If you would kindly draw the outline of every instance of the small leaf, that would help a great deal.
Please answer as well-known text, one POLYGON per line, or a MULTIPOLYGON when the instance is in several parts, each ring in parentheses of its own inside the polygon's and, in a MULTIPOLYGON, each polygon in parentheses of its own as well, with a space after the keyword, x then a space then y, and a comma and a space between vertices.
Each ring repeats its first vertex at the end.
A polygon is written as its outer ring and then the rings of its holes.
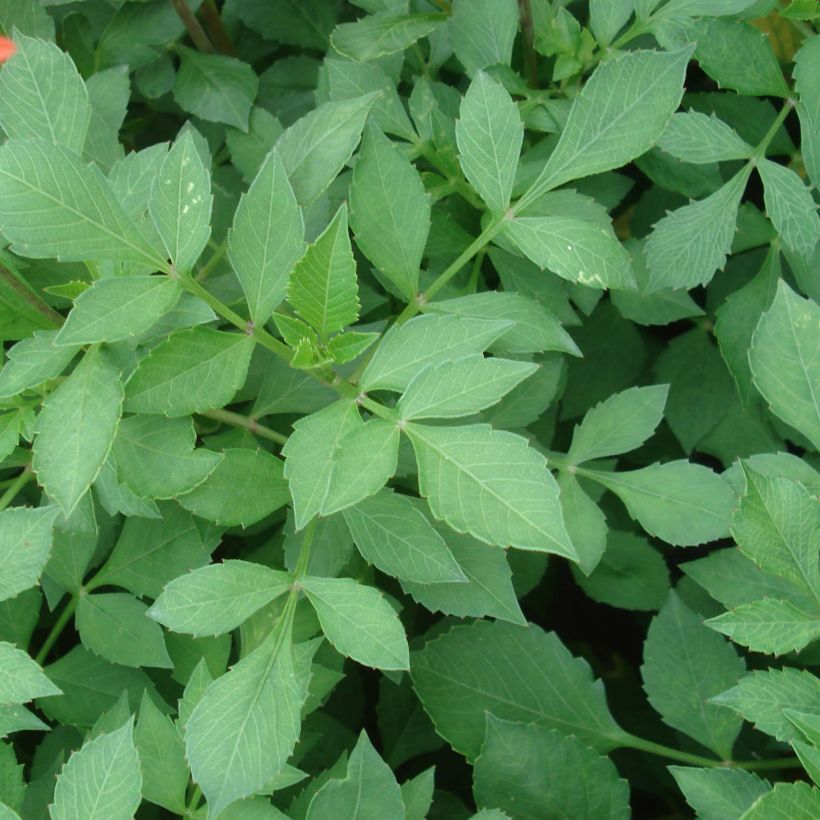
POLYGON ((408 647, 404 629, 394 610, 377 589, 357 583, 351 579, 306 577, 299 581, 300 588, 304 591, 316 611, 323 631, 330 642, 339 652, 364 665, 386 670, 409 670, 408 647))
POLYGON ((717 117, 694 111, 673 114, 665 129, 658 139, 657 144, 662 150, 686 163, 705 164, 715 162, 750 158, 754 150, 731 127, 717 117))
POLYGON ((49 697, 62 694, 61 690, 46 676, 38 664, 23 650, 8 642, 0 641, 0 704, 22 704, 37 698, 49 697))
POLYGON ((55 505, 37 508, 16 507, 0 511, 0 601, 5 601, 36 585, 47 562, 52 548, 52 527, 59 510, 55 505))

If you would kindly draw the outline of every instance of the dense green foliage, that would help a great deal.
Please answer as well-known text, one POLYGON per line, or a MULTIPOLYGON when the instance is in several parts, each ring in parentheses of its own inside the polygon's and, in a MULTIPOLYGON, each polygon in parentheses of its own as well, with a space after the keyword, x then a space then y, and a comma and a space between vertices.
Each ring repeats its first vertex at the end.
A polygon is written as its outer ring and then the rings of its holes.
POLYGON ((0 398, 0 819, 114 820, 179 816, 228 820, 414 820, 701 817, 707 820, 820 818, 820 458, 820 218, 820 38, 815 0, 225 0, 0 0, 0 29, 17 47, 0 71, 0 339, 5 343, 0 398))

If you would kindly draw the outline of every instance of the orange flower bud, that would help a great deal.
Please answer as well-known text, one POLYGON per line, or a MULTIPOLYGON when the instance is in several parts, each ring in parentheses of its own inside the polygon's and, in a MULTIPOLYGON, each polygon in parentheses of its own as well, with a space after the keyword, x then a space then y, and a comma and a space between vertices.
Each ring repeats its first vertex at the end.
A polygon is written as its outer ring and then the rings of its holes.
POLYGON ((0 63, 4 62, 12 56, 13 56, 16 51, 16 44, 11 39, 1 36, 0 37, 0 63))

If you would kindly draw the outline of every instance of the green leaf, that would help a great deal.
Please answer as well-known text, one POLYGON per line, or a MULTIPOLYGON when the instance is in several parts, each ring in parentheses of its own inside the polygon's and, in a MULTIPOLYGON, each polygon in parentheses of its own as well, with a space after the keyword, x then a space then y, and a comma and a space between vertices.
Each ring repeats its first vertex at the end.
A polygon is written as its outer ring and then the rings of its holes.
POLYGON ((673 114, 665 129, 658 139, 657 144, 662 150, 687 163, 701 164, 750 158, 754 150, 742 139, 733 128, 715 116, 693 111, 688 112, 673 114))
POLYGON ((815 788, 804 782, 777 783, 770 791, 758 798, 746 812, 742 815, 741 820, 769 820, 769 818, 782 817, 791 820, 813 820, 820 811, 820 789, 815 788))
POLYGON ((416 691, 437 730, 455 750, 474 762, 480 753, 485 735, 485 718, 487 713, 504 720, 528 723, 574 735, 583 743, 603 753, 621 744, 625 734, 610 715, 600 681, 595 681, 586 661, 573 657, 554 633, 546 633, 535 625, 517 626, 500 622, 477 621, 469 625, 456 627, 426 644, 422 650, 413 653, 411 674, 416 691))
POLYGON ((182 46, 176 46, 175 50, 180 56, 180 65, 173 88, 174 99, 182 109, 204 120, 221 123, 247 131, 250 110, 257 93, 258 79, 252 68, 245 62, 219 54, 207 54, 182 46))
POLYGON ((455 0, 452 4, 452 17, 450 21, 450 39, 456 55, 465 68, 468 75, 473 75, 477 70, 497 64, 510 65, 513 46, 518 26, 518 9, 515 0, 455 0))
POLYGON ((306 207, 324 192, 350 158, 359 142, 366 118, 377 97, 376 92, 350 100, 325 103, 304 116, 286 129, 276 143, 276 149, 280 156, 297 201, 301 206, 306 207))
POLYGON ((0 149, 0 228, 16 253, 33 258, 56 257, 64 261, 83 261, 89 259, 140 262, 154 269, 165 269, 165 261, 150 245, 116 200, 109 185, 96 168, 86 165, 68 149, 39 140, 8 140, 0 149))
POLYGON ((433 766, 401 784, 401 797, 406 810, 406 820, 423 820, 427 817, 433 800, 434 788, 435 767, 433 766))
POLYGON ((808 437, 816 449, 820 450, 820 400, 817 395, 816 386, 820 381, 820 308, 812 300, 799 296, 781 280, 771 307, 761 318, 753 336, 749 357, 754 383, 769 405, 773 413, 808 437))
POLYGON ((0 704, 22 704, 34 699, 63 694, 61 690, 46 676, 38 664, 23 650, 8 642, 0 641, 0 704))
POLYGON ((446 18, 440 14, 402 14, 390 10, 365 16, 352 23, 344 23, 336 27, 331 37, 332 48, 337 52, 359 62, 366 62, 403 51, 435 30, 446 18))
POLYGON ((351 331, 334 336, 326 346, 327 353, 331 356, 334 362, 341 364, 353 361, 372 346, 375 342, 381 338, 381 334, 375 333, 351 331))
POLYGON ((816 499, 802 484, 784 478, 763 476, 745 466, 746 487, 732 524, 732 534, 741 551, 765 571, 789 579, 803 590, 816 597, 820 595, 820 578, 818 570, 818 556, 820 552, 820 531, 816 499))
POLYGON ((209 240, 211 231, 210 223, 212 202, 210 174, 204 164, 189 130, 176 140, 160 166, 159 173, 153 180, 148 200, 148 210, 159 235, 176 272, 181 276, 190 272, 209 240))
POLYGON ((189 778, 188 768, 185 759, 184 743, 173 721, 161 712, 147 694, 142 699, 134 736, 135 745, 138 751, 143 781, 141 790, 144 799, 182 816, 186 810, 186 790, 189 778))
POLYGON ((698 818, 705 820, 738 820, 757 798, 769 791, 769 785, 754 773, 736 769, 715 768, 701 769, 689 766, 668 766, 669 770, 690 806, 696 810, 698 818))
POLYGON ((287 291, 288 301, 297 313, 315 329, 321 339, 355 322, 359 315, 358 289, 355 260, 352 252, 348 230, 347 205, 343 203, 326 229, 308 249, 294 269, 288 282, 287 291))
POLYGON ((746 166, 712 195, 677 209, 657 222, 646 244, 647 260, 650 272, 647 293, 668 287, 687 289, 706 284, 712 279, 718 268, 722 269, 730 250, 736 227, 737 211, 750 171, 746 166))
POLYGON ((460 569, 461 577, 454 580, 429 583, 401 579, 403 589, 417 602, 431 611, 464 618, 475 617, 490 617, 520 625, 526 625, 526 619, 521 610, 512 581, 512 574, 505 552, 480 542, 468 535, 460 535, 440 526, 439 533, 446 538, 446 543, 460 569))
POLYGON ((143 666, 173 668, 173 663, 166 649, 162 629, 147 617, 148 606, 128 593, 106 593, 102 594, 83 595, 80 599, 76 614, 76 624, 82 642, 88 649, 113 663, 137 667, 143 666))
POLYGON ((542 268, 547 268, 568 281, 595 288, 634 289, 636 285, 629 255, 612 232, 583 219, 559 216, 520 217, 504 222, 504 232, 521 250, 526 256, 542 268))
POLYGON ((436 427, 410 423, 405 429, 412 441, 419 467, 420 493, 427 498, 434 516, 444 521, 458 532, 467 532, 490 544, 554 553, 575 560, 577 555, 563 524, 556 482, 547 468, 545 458, 527 445, 526 439, 508 432, 494 430, 487 425, 436 427))
POLYGON ((316 611, 323 631, 330 642, 340 653, 364 665, 386 670, 409 670, 408 647, 404 629, 396 613, 380 591, 372 587, 359 584, 350 578, 329 578, 307 577, 299 580, 299 587, 303 590, 316 611))
POLYGON ((59 331, 42 330, 34 333, 32 337, 17 342, 7 353, 7 359, 0 373, 0 399, 7 398, 39 385, 61 373, 77 353, 78 347, 61 347, 54 344, 59 331))
POLYGON ((343 514, 357 548, 364 558, 383 572, 403 580, 425 584, 464 581, 465 577, 452 553, 441 536, 432 526, 422 510, 422 506, 409 497, 385 489, 344 510, 343 514))
POLYGON ((418 290, 419 269, 430 227, 430 202, 418 173, 397 147, 374 125, 369 125, 365 130, 359 155, 353 174, 350 191, 351 221, 358 247, 365 255, 407 300, 414 298, 418 290))
POLYGON ((712 702, 729 708, 737 712, 759 730, 785 743, 803 739, 801 733, 784 714, 784 710, 793 710, 820 716, 820 680, 808 670, 787 668, 753 672, 741 679, 736 686, 712 698, 712 702))
POLYGON ((477 71, 461 104, 456 129, 456 135, 460 163, 466 177, 494 214, 503 214, 509 205, 523 139, 523 126, 516 105, 505 89, 483 71, 477 71))
POLYGON ((634 9, 635 0, 590 0, 590 26, 599 44, 608 45, 629 19, 634 9))
POLYGON ((57 778, 54 794, 54 803, 49 807, 52 820, 74 820, 79 817, 89 820, 124 820, 133 816, 140 804, 142 781, 139 758, 133 739, 133 717, 129 719, 121 728, 108 734, 102 734, 87 742, 77 751, 73 752, 57 778))
POLYGON ((173 631, 191 634, 197 637, 223 634, 234 629, 264 606, 290 589, 291 580, 288 574, 257 564, 239 560, 229 560, 200 568, 175 578, 167 585, 149 610, 149 616, 173 631))
POLYGON ((588 411, 580 424, 575 427, 568 458, 574 464, 624 453, 639 447, 651 436, 662 420, 668 392, 668 385, 657 385, 646 387, 634 387, 611 396, 588 411))
POLYGON ((52 528, 59 509, 53 505, 39 508, 17 507, 0 511, 0 601, 5 601, 36 585, 47 562, 52 548, 52 528))
POLYGON ((138 495, 148 498, 162 499, 172 498, 189 491, 203 482, 222 460, 223 455, 200 448, 194 449, 196 437, 191 418, 167 419, 159 416, 135 415, 122 421, 113 448, 113 454, 116 464, 118 477, 138 495))
POLYGON ((286 505, 290 499, 288 485, 283 475, 283 462, 265 451, 245 448, 228 448, 223 451, 223 459, 212 473, 198 486, 178 499, 181 505, 202 518, 213 521, 224 526, 237 526, 248 527, 265 518, 277 509, 286 505), (234 493, 239 485, 243 488, 241 494, 234 493))
POLYGON ((281 451, 286 458, 284 474, 288 480, 293 502, 296 530, 301 530, 315 515, 319 514, 329 493, 334 465, 333 458, 343 436, 363 425, 355 403, 347 400, 340 400, 319 411, 301 419, 294 424, 294 431, 281 451))
POLYGON ((97 280, 76 299, 74 307, 54 340, 54 344, 59 347, 133 339, 148 330, 178 301, 181 291, 178 282, 166 277, 136 275, 97 280))
POLYGON ((494 354, 514 354, 557 351, 580 357, 580 351, 570 335, 561 326, 560 321, 542 305, 525 295, 509 292, 488 291, 430 303, 425 308, 426 313, 449 314, 478 319, 491 319, 507 321, 513 323, 490 348, 494 354))
POLYGON ((490 319, 478 319, 456 316, 418 316, 401 325, 394 325, 384 336, 360 379, 361 388, 366 391, 385 389, 400 392, 404 390, 420 370, 426 365, 455 360, 470 354, 481 353, 511 327, 510 322, 490 319))
POLYGON ((572 736, 565 735, 554 729, 548 731, 536 725, 527 725, 502 720, 488 712, 485 739, 481 754, 474 763, 473 792, 478 806, 503 808, 512 816, 526 820, 538 820, 544 817, 599 818, 603 820, 628 820, 631 816, 629 804, 629 786, 620 777, 613 763, 572 736))
POLYGON ((732 747, 743 721, 730 711, 709 702, 711 698, 735 684, 745 671, 745 664, 729 643, 706 627, 700 617, 683 603, 675 592, 670 592, 667 601, 650 625, 644 647, 644 663, 641 669, 645 690, 650 703, 668 725, 690 736, 723 759, 731 759, 732 747))
POLYGON ((56 145, 61 145, 78 155, 82 152, 91 117, 91 108, 86 87, 71 58, 55 44, 23 35, 18 32, 14 39, 17 49, 0 74, 0 124, 7 137, 15 139, 43 139, 56 145))
POLYGON ((245 380, 253 348, 253 340, 246 334, 225 332, 202 326, 178 331, 152 349, 148 356, 141 360, 126 383, 125 406, 130 413, 161 413, 167 416, 182 416, 228 404, 245 380))
POLYGON ((267 156, 246 194, 240 200, 228 238, 228 256, 245 294, 252 321, 260 326, 264 325, 284 297, 289 274, 304 250, 304 228, 302 215, 278 152, 275 148, 267 156))
POLYGON ((582 487, 573 472, 569 470, 561 470, 557 477, 560 493, 560 500, 563 517, 570 539, 578 554, 577 567, 585 576, 594 571, 603 556, 607 539, 607 523, 603 512, 582 487))
POLYGON ((633 518, 649 533, 675 546, 693 546, 728 536, 735 497, 729 485, 719 476, 704 466, 681 460, 653 465, 637 470, 614 473, 584 469, 581 473, 606 487, 620 498, 633 518))
POLYGON ((486 358, 479 354, 472 354, 456 360, 429 365, 422 369, 410 383, 398 403, 397 408, 401 420, 433 418, 455 418, 468 416, 497 403, 511 390, 539 369, 537 364, 494 358, 486 358))
POLYGON ((374 749, 365 731, 362 731, 349 759, 345 778, 328 780, 314 795, 308 807, 307 820, 324 820, 329 817, 344 818, 389 818, 397 820, 405 820, 405 807, 402 800, 402 792, 391 769, 374 749))
POLYGON ((744 605, 705 622, 708 626, 729 637, 733 641, 754 651, 777 655, 800 651, 813 641, 820 638, 820 614, 805 613, 788 601, 767 598, 744 605))
POLYGON ((40 483, 51 498, 58 502, 66 515, 71 513, 94 481, 107 457, 119 425, 123 400, 123 389, 118 371, 104 362, 99 352, 91 349, 71 374, 46 400, 36 422, 37 436, 34 443, 33 468, 40 483))
POLYGON ((566 124, 557 145, 530 191, 528 198, 534 199, 538 192, 555 188, 568 181, 622 166, 649 150, 661 134, 681 100, 686 67, 692 52, 692 46, 673 52, 636 51, 622 54, 599 65, 574 101, 566 124))
POLYGON ((208 803, 209 812, 216 816, 228 805, 261 790, 285 766, 300 734, 300 710, 307 696, 308 679, 302 663, 297 663, 289 639, 281 642, 268 640, 208 686, 187 721, 185 732, 186 751, 193 778, 200 785, 208 803))

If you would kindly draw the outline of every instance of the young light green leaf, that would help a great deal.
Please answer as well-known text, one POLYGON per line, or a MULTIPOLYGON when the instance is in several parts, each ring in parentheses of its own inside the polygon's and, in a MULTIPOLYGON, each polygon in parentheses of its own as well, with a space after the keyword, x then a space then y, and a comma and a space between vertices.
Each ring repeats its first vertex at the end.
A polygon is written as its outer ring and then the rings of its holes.
POLYGON ((766 572, 789 579, 810 595, 820 595, 818 560, 820 553, 820 530, 816 500, 801 483, 784 478, 763 476, 745 466, 746 487, 732 524, 732 533, 741 551, 766 572))
POLYGON ((405 820, 405 807, 402 800, 402 792, 391 769, 374 749, 365 731, 362 731, 349 759, 345 778, 330 780, 321 787, 312 798, 307 811, 307 820, 324 820, 329 817, 372 818, 389 818, 397 820, 405 820))
POLYGON ((99 352, 91 349, 71 374, 46 400, 36 422, 37 436, 34 443, 33 469, 49 496, 58 502, 66 515, 70 514, 96 478, 109 453, 120 421, 123 399, 123 389, 118 371, 104 362, 99 352))
POLYGON ((43 139, 56 145, 61 145, 78 155, 82 152, 91 116, 91 108, 86 87, 71 58, 55 44, 18 33, 15 37, 16 51, 0 73, 0 125, 7 136, 16 139, 43 139))
POLYGON ((460 106, 460 117, 456 124, 456 134, 460 163, 466 177, 493 213, 502 214, 508 209, 523 139, 523 125, 515 104, 505 89, 482 71, 477 71, 460 106))
POLYGON ((708 629, 698 615, 687 607, 673 590, 649 628, 644 648, 644 661, 641 671, 645 690, 651 704, 668 725, 688 735, 724 759, 731 759, 732 746, 741 728, 742 720, 728 709, 710 704, 709 699, 735 684, 745 672, 745 664, 728 642, 708 629))
POLYGON ((213 521, 221 525, 249 527, 288 503, 290 499, 288 484, 283 475, 283 462, 265 451, 246 448, 228 448, 223 451, 223 459, 205 481, 190 492, 177 499, 182 506, 202 518, 213 521), (242 486, 242 492, 237 495, 236 488, 242 486))
POLYGON ((362 390, 384 389, 402 392, 425 365, 454 360, 470 354, 482 352, 512 326, 508 321, 489 319, 478 319, 456 316, 418 316, 402 325, 394 325, 384 336, 360 380, 362 390))
POLYGON ((245 62, 219 54, 207 54, 179 45, 177 51, 180 56, 180 65, 173 88, 174 98, 182 109, 204 120, 221 123, 246 131, 251 107, 257 93, 258 79, 252 68, 245 62))
POLYGON ((385 489, 342 511, 358 550, 365 559, 383 572, 401 579, 426 585, 435 583, 464 581, 465 577, 451 551, 423 513, 420 504, 409 497, 385 489))
POLYGON ((671 52, 633 51, 618 56, 599 65, 574 101, 566 124, 556 147, 526 197, 533 200, 543 191, 555 188, 565 182, 619 167, 649 150, 658 138, 681 100, 686 67, 692 52, 692 46, 671 52))
POLYGON ((37 508, 16 507, 0 511, 0 601, 5 601, 36 585, 47 562, 51 551, 53 539, 52 527, 59 510, 55 505, 37 508))
POLYGON ((480 69, 497 64, 510 65, 513 46, 518 26, 518 9, 515 0, 454 0, 452 7, 452 17, 450 21, 450 39, 456 55, 466 70, 468 75, 472 75, 480 69))
POLYGON ((352 23, 344 23, 336 27, 331 38, 332 47, 339 53, 359 62, 367 62, 403 51, 436 29, 445 19, 443 15, 434 13, 420 14, 403 14, 390 10, 367 15, 352 23))
POLYGON ((715 116, 693 111, 673 114, 665 129, 657 141, 657 147, 686 163, 705 164, 722 161, 750 158, 754 150, 737 133, 734 129, 715 116))
POLYGON ((184 744, 180 733, 171 718, 161 712, 146 692, 142 699, 134 736, 135 745, 138 750, 143 781, 141 790, 143 798, 181 816, 186 810, 185 795, 189 777, 185 756, 184 744))
POLYGON ((802 734, 783 712, 790 710, 816 715, 820 713, 820 679, 808 670, 785 667, 781 669, 771 669, 763 671, 755 671, 742 678, 736 686, 712 698, 712 702, 733 709, 762 732, 773 736, 784 743, 802 739, 802 734))
POLYGON ((708 626, 725 635, 733 641, 754 651, 777 655, 800 651, 813 641, 820 638, 820 615, 804 612, 789 601, 767 598, 741 606, 705 622, 708 626))
POLYGON ((634 289, 636 285, 629 255, 612 232, 585 220, 572 217, 549 216, 545 217, 520 217, 504 222, 504 232, 520 249, 526 256, 542 268, 547 268, 568 281, 594 288, 634 289))
POLYGON ((381 333, 349 331, 338 335, 331 338, 326 346, 327 352, 332 358, 335 363, 342 364, 353 361, 370 348, 375 342, 381 338, 381 333))
POLYGON ((133 741, 133 717, 129 719, 121 728, 108 734, 102 734, 87 742, 77 751, 73 752, 57 778, 54 793, 54 802, 49 808, 52 820, 75 820, 80 817, 86 820, 128 820, 133 817, 140 803, 142 782, 138 753, 133 741))
POLYGON ((628 783, 621 779, 613 763, 574 737, 555 730, 503 720, 488 712, 484 745, 474 765, 473 792, 478 806, 504 808, 511 816, 535 820, 540 817, 597 818, 604 820, 627 820, 631 817, 628 783))
POLYGON ((771 307, 761 318, 753 336, 749 357, 754 383, 774 414, 808 437, 816 449, 820 450, 820 398, 816 387, 820 382, 820 307, 813 300, 801 297, 781 280, 771 307))
POLYGON ((151 351, 149 355, 140 361, 126 383, 126 410, 137 413, 160 413, 170 417, 181 416, 228 404, 245 380, 253 348, 253 341, 247 334, 231 333, 200 326, 175 332, 151 351))
POLYGON ((289 274, 304 248, 304 228, 301 210, 297 203, 279 154, 275 148, 266 157, 248 191, 240 200, 228 238, 228 256, 242 286, 249 308, 251 319, 260 326, 264 325, 284 297, 289 274))
POLYGON ((409 299, 415 298, 418 288, 419 269, 430 226, 430 202, 418 172, 395 145, 373 124, 366 126, 358 161, 354 169, 350 192, 351 220, 358 247, 404 298, 409 299))
POLYGON ((764 158, 756 166, 764 185, 764 200, 768 214, 787 247, 806 259, 810 259, 820 236, 820 221, 814 201, 809 191, 794 171, 764 158))
POLYGON ((0 229, 12 245, 12 249, 24 256, 36 258, 56 257, 64 261, 84 261, 90 259, 139 262, 156 269, 165 269, 166 262, 151 246, 117 201, 105 179, 95 167, 86 165, 68 149, 36 139, 8 140, 0 149, 0 229))
POLYGON ((736 499, 729 485, 718 475, 704 466, 680 460, 624 472, 608 472, 584 469, 581 474, 605 486, 622 500, 630 514, 648 533, 676 546, 693 546, 727 536, 736 499))
POLYGON ((646 293, 665 288, 686 289, 709 283, 718 269, 723 267, 735 234, 737 211, 750 171, 747 166, 711 195, 677 209, 657 222, 645 246, 650 275, 646 293))
POLYGON ((653 433, 662 420, 664 408, 669 390, 668 385, 656 385, 647 387, 634 387, 611 396, 588 411, 580 424, 576 425, 568 457, 574 464, 624 453, 641 446, 653 433))
POLYGON ((474 762, 480 753, 485 735, 485 719, 487 714, 506 720, 532 724, 574 735, 583 743, 604 753, 622 744, 624 733, 610 715, 601 683, 594 680, 591 669, 583 659, 573 657, 554 633, 546 633, 535 625, 517 626, 500 622, 477 621, 469 625, 456 627, 426 644, 422 650, 413 653, 411 673, 415 689, 437 730, 454 749, 474 762))
POLYGON ((376 98, 376 92, 350 100, 325 103, 304 116, 286 129, 276 143, 276 149, 281 158, 297 201, 301 206, 306 207, 318 197, 327 188, 350 158, 359 141, 368 114, 376 98))
POLYGON ((319 411, 301 419, 294 424, 294 431, 281 451, 286 458, 284 474, 288 480, 293 502, 296 530, 300 530, 320 511, 329 491, 333 468, 333 456, 345 434, 363 425, 355 403, 345 400, 340 400, 319 411))
POLYGON ((322 339, 335 332, 355 322, 359 314, 358 287, 356 273, 356 264, 352 252, 348 230, 347 207, 344 202, 326 229, 307 250, 294 269, 288 282, 287 291, 288 301, 299 315, 313 327, 322 339))
POLYGON ((257 564, 239 560, 229 560, 200 568, 176 578, 168 584, 149 610, 149 616, 173 631, 191 634, 196 637, 223 634, 234 629, 262 607, 289 590, 292 581, 288 574, 257 564))
POLYGON ((397 409, 402 420, 433 418, 457 418, 471 415, 496 403, 511 390, 537 370, 537 364, 494 358, 486 358, 479 354, 472 354, 456 360, 429 365, 421 370, 411 382, 399 401, 397 409))
POLYGON ((427 498, 434 516, 444 521, 458 532, 468 532, 488 544, 555 553, 576 561, 577 555, 564 526, 556 482, 547 468, 545 458, 527 445, 526 439, 508 432, 494 430, 487 425, 435 427, 413 423, 405 428, 413 444, 419 468, 420 493, 427 498))
POLYGON ((49 379, 59 375, 74 357, 79 347, 61 347, 54 344, 59 331, 42 330, 36 332, 31 337, 21 340, 8 350, 6 362, 0 371, 0 399, 8 398, 40 384, 49 379))
POLYGON ((138 336, 150 328, 178 301, 181 291, 178 283, 172 279, 164 277, 135 275, 97 280, 76 299, 74 307, 54 340, 55 346, 68 346, 125 340, 138 336))
POLYGON ((176 272, 181 276, 189 273, 207 244, 211 231, 210 223, 212 202, 210 173, 204 164, 189 130, 176 140, 160 166, 159 173, 153 180, 148 200, 148 211, 176 272))
POLYGON ((446 539, 446 543, 460 569, 461 577, 453 580, 429 583, 400 579, 404 590, 417 602, 431 611, 463 618, 476 618, 489 617, 520 625, 526 625, 526 619, 518 602, 512 580, 512 574, 505 551, 487 545, 469 536, 453 532, 441 525, 438 531, 446 539))
POLYGON ((738 820, 757 798, 769 791, 769 785, 754 773, 738 769, 714 768, 703 769, 690 766, 668 766, 669 770, 690 806, 697 812, 697 816, 703 820, 738 820))
POLYGON ((292 752, 300 733, 300 711, 307 694, 309 664, 296 664, 290 640, 279 642, 268 640, 207 687, 187 721, 185 732, 186 752, 194 780, 200 785, 208 802, 209 812, 216 816, 228 805, 261 790, 285 765, 292 752))
POLYGON ((347 432, 339 441, 332 458, 332 470, 327 492, 322 502, 320 515, 327 516, 352 506, 379 491, 397 471, 400 434, 397 426, 378 418, 373 418, 347 432))
POLYGON ((46 676, 38 664, 23 650, 8 642, 0 641, 0 704, 22 704, 34 699, 63 694, 61 690, 46 676))
POLYGON ((159 416, 145 415, 136 415, 125 419, 120 425, 113 447, 113 454, 116 464, 118 477, 138 495, 147 498, 162 499, 173 498, 189 491, 203 482, 222 460, 223 455, 201 448, 195 449, 196 436, 191 418, 167 419, 159 416))
POLYGON ((161 628, 147 617, 148 606, 128 593, 110 593, 85 595, 80 598, 76 613, 76 624, 82 643, 93 652, 111 662, 126 666, 172 668, 174 664, 167 652, 161 628))
POLYGON ((396 613, 378 589, 360 584, 348 578, 329 578, 307 577, 299 580, 299 586, 304 591, 317 613, 322 629, 330 643, 342 654, 364 665, 386 670, 409 670, 409 651, 404 629, 396 613))

